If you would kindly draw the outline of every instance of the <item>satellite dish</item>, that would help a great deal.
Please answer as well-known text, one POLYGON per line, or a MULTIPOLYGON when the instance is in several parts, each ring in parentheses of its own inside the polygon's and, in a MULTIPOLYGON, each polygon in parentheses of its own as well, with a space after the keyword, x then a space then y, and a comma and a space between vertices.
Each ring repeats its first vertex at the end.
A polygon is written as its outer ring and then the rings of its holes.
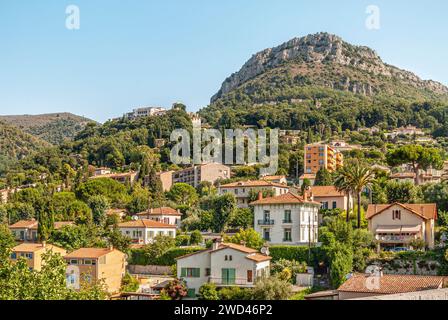
POLYGON ((268 256, 269 254, 269 248, 265 246, 263 247, 262 247, 260 251, 261 251, 261 253, 268 256))
POLYGON ((137 215, 133 215, 135 216, 132 216, 132 220, 135 221, 139 220, 139 217, 137 215))

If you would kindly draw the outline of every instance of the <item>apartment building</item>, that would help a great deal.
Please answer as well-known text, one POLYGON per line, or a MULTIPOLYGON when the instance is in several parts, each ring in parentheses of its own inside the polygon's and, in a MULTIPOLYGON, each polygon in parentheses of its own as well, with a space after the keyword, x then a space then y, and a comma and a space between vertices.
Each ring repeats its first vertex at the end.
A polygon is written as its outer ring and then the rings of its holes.
POLYGON ((275 245, 305 245, 318 242, 318 213, 321 206, 321 202, 316 202, 311 195, 307 193, 302 197, 292 193, 283 194, 275 197, 263 198, 260 192, 257 202, 256 200, 249 205, 254 206, 254 226, 256 231, 268 242, 275 245))
POLYGON ((209 163, 195 166, 174 172, 172 175, 172 184, 179 183, 185 183, 190 185, 196 187, 202 182, 206 181, 213 184, 219 180, 229 179, 231 176, 231 171, 230 167, 217 163, 209 163))
POLYGON ((40 271, 42 269, 43 255, 49 251, 50 251, 56 254, 60 254, 63 258, 66 254, 66 250, 62 248, 43 242, 41 243, 23 243, 16 246, 12 249, 11 258, 12 261, 16 261, 21 258, 25 258, 27 263, 28 267, 32 270, 40 271))
POLYGON ((64 258, 67 263, 66 275, 67 287, 72 289, 79 290, 83 283, 95 283, 98 281, 103 281, 109 293, 116 293, 120 291, 122 279, 125 273, 126 261, 126 255, 122 252, 113 248, 82 248, 67 254, 64 258))
POLYGON ((139 219, 147 219, 156 221, 164 224, 173 225, 180 227, 181 219, 183 214, 178 210, 168 207, 162 207, 160 208, 152 208, 146 211, 137 214, 139 219))
POLYGON ((250 181, 243 181, 226 184, 218 187, 218 191, 219 195, 230 193, 234 195, 237 201, 237 206, 240 208, 245 208, 249 207, 250 199, 251 195, 255 193, 268 191, 272 192, 274 196, 278 196, 289 192, 289 187, 286 185, 281 183, 277 183, 265 180, 258 180, 254 181, 248 180, 250 181))
POLYGON ((383 248, 404 247, 410 247, 413 241, 419 239, 423 240, 428 248, 434 248, 435 222, 437 219, 437 208, 436 204, 407 204, 395 203, 393 204, 385 204, 369 205, 366 216, 368 220, 368 226, 369 230, 375 237, 378 243, 379 247, 383 248))
POLYGON ((187 287, 189 297, 195 297, 198 292, 200 287, 205 283, 213 283, 220 287, 253 287, 257 278, 269 277, 270 273, 270 262, 271 258, 267 248, 261 250, 265 253, 260 253, 256 250, 245 246, 231 243, 222 243, 219 239, 213 243, 212 248, 177 258, 177 278, 185 280, 187 287))
POLYGON ((153 242, 155 237, 158 235, 162 235, 169 236, 175 239, 177 226, 176 225, 168 224, 148 219, 139 219, 118 224, 118 228, 122 234, 130 238, 134 244, 146 245, 153 242))
POLYGON ((323 144, 310 144, 305 146, 304 164, 304 168, 305 174, 315 174, 322 168, 324 168, 331 172, 335 171, 339 168, 343 166, 343 157, 342 153, 338 151, 334 148, 329 145, 323 144))

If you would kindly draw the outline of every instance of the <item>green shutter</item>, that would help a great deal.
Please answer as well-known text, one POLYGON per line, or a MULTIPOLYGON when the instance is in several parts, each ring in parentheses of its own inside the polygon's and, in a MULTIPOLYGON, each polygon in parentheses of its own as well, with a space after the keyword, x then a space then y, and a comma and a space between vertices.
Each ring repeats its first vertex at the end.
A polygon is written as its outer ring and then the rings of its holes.
POLYGON ((236 270, 234 269, 228 269, 229 275, 229 284, 235 284, 236 272, 236 270))
POLYGON ((196 297, 195 290, 196 289, 188 289, 187 292, 187 296, 191 298, 195 298, 196 297))
POLYGON ((181 268, 181 277, 186 277, 187 271, 187 269, 185 268, 181 268))
POLYGON ((195 268, 194 271, 194 277, 200 277, 200 268, 195 268))

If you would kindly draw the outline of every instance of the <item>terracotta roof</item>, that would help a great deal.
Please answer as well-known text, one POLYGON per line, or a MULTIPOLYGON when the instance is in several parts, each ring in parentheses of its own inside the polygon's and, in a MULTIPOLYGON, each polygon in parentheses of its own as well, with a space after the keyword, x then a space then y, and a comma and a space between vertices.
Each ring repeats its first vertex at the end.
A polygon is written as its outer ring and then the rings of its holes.
POLYGON ((437 219, 437 205, 432 203, 433 204, 407 204, 396 203, 392 204, 383 204, 369 205, 366 215, 366 219, 370 219, 386 210, 395 205, 401 206, 403 208, 425 219, 437 219))
POLYGON ((313 201, 306 201, 301 197, 290 192, 285 194, 274 197, 265 198, 254 202, 250 203, 250 205, 254 205, 273 204, 294 204, 298 203, 299 204, 315 204, 321 206, 321 203, 313 201))
POLYGON ((132 176, 133 175, 137 173, 135 172, 127 172, 125 173, 115 173, 100 175, 90 177, 90 179, 111 178, 116 178, 132 176))
POLYGON ((248 253, 256 253, 259 251, 245 246, 232 243, 223 243, 215 250, 211 250, 214 252, 225 249, 230 248, 241 252, 248 253))
POLYGON ((243 181, 231 183, 219 186, 221 187, 219 188, 226 188, 245 187, 275 187, 288 188, 287 185, 268 181, 262 180, 257 180, 253 181, 249 180, 250 181, 243 181))
POLYGON ((389 177, 394 178, 410 178, 414 179, 415 177, 415 173, 409 172, 400 172, 398 173, 393 174, 389 177))
POLYGON ((314 197, 343 197, 346 195, 342 192, 340 192, 333 186, 312 186, 311 189, 311 191, 314 197))
POLYGON ((168 207, 162 207, 160 208, 152 208, 147 211, 142 212, 137 214, 138 216, 143 215, 143 216, 152 215, 170 215, 181 216, 182 214, 176 210, 172 208, 168 207))
POLYGON ((38 225, 38 221, 36 220, 20 220, 14 224, 9 226, 10 229, 16 229, 26 228, 37 229, 38 225))
POLYGON ((56 246, 54 246, 50 244, 46 244, 45 248, 42 243, 23 243, 16 246, 12 249, 15 252, 36 252, 44 249, 44 248, 48 249, 57 248, 63 250, 63 249, 56 246))
POLYGON ((56 229, 56 230, 65 227, 63 226, 74 225, 74 222, 70 221, 60 221, 58 222, 54 222, 54 229, 56 229))
POLYGON ((114 251, 116 251, 120 252, 119 250, 107 248, 81 248, 79 249, 74 251, 66 255, 64 258, 68 259, 69 258, 98 258, 110 253, 114 251))
POLYGON ((256 262, 261 262, 271 260, 272 258, 271 256, 267 256, 259 253, 254 253, 256 254, 251 254, 246 257, 247 259, 252 260, 256 262))
POLYGON ((176 226, 174 225, 167 224, 152 220, 148 219, 139 219, 141 220, 136 220, 120 223, 119 222, 118 227, 123 228, 176 228, 176 226))
POLYGON ((284 175, 275 175, 271 176, 266 176, 262 177, 262 180, 265 180, 270 181, 275 180, 286 179, 286 176, 284 175))
POLYGON ((312 180, 316 179, 316 174, 302 174, 299 179, 308 179, 312 180))
POLYGON ((347 292, 372 293, 383 294, 393 294, 411 292, 434 289, 438 289, 443 285, 445 278, 440 276, 430 276, 408 275, 384 275, 380 277, 379 286, 376 288, 368 288, 366 283, 370 283, 368 280, 369 275, 363 274, 355 274, 337 289, 338 291, 347 292))

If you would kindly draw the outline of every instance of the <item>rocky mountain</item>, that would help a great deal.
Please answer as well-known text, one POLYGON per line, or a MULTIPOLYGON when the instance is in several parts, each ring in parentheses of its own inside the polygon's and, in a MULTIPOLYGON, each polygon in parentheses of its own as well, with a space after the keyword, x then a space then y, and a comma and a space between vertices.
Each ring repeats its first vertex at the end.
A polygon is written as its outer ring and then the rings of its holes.
POLYGON ((67 140, 72 140, 89 122, 93 122, 95 121, 69 113, 54 113, 52 114, 30 115, 16 115, 0 116, 0 121, 4 121, 4 122, 14 126, 23 131, 52 144, 58 145, 67 140))
MULTIPOLYGON (((295 81, 297 86, 314 85, 369 96, 380 94, 392 95, 405 98, 448 98, 448 88, 440 83, 429 80, 423 80, 411 72, 384 63, 375 51, 367 47, 352 45, 344 41, 338 36, 326 33, 319 33, 299 38, 295 38, 276 47, 264 50, 256 54, 244 64, 240 71, 236 72, 226 79, 218 93, 211 98, 212 103, 225 98, 230 92, 240 89, 249 95, 256 92, 255 87, 272 86, 277 87, 278 82, 282 80, 295 81)), ((256 99, 258 103, 264 102, 256 99)))

